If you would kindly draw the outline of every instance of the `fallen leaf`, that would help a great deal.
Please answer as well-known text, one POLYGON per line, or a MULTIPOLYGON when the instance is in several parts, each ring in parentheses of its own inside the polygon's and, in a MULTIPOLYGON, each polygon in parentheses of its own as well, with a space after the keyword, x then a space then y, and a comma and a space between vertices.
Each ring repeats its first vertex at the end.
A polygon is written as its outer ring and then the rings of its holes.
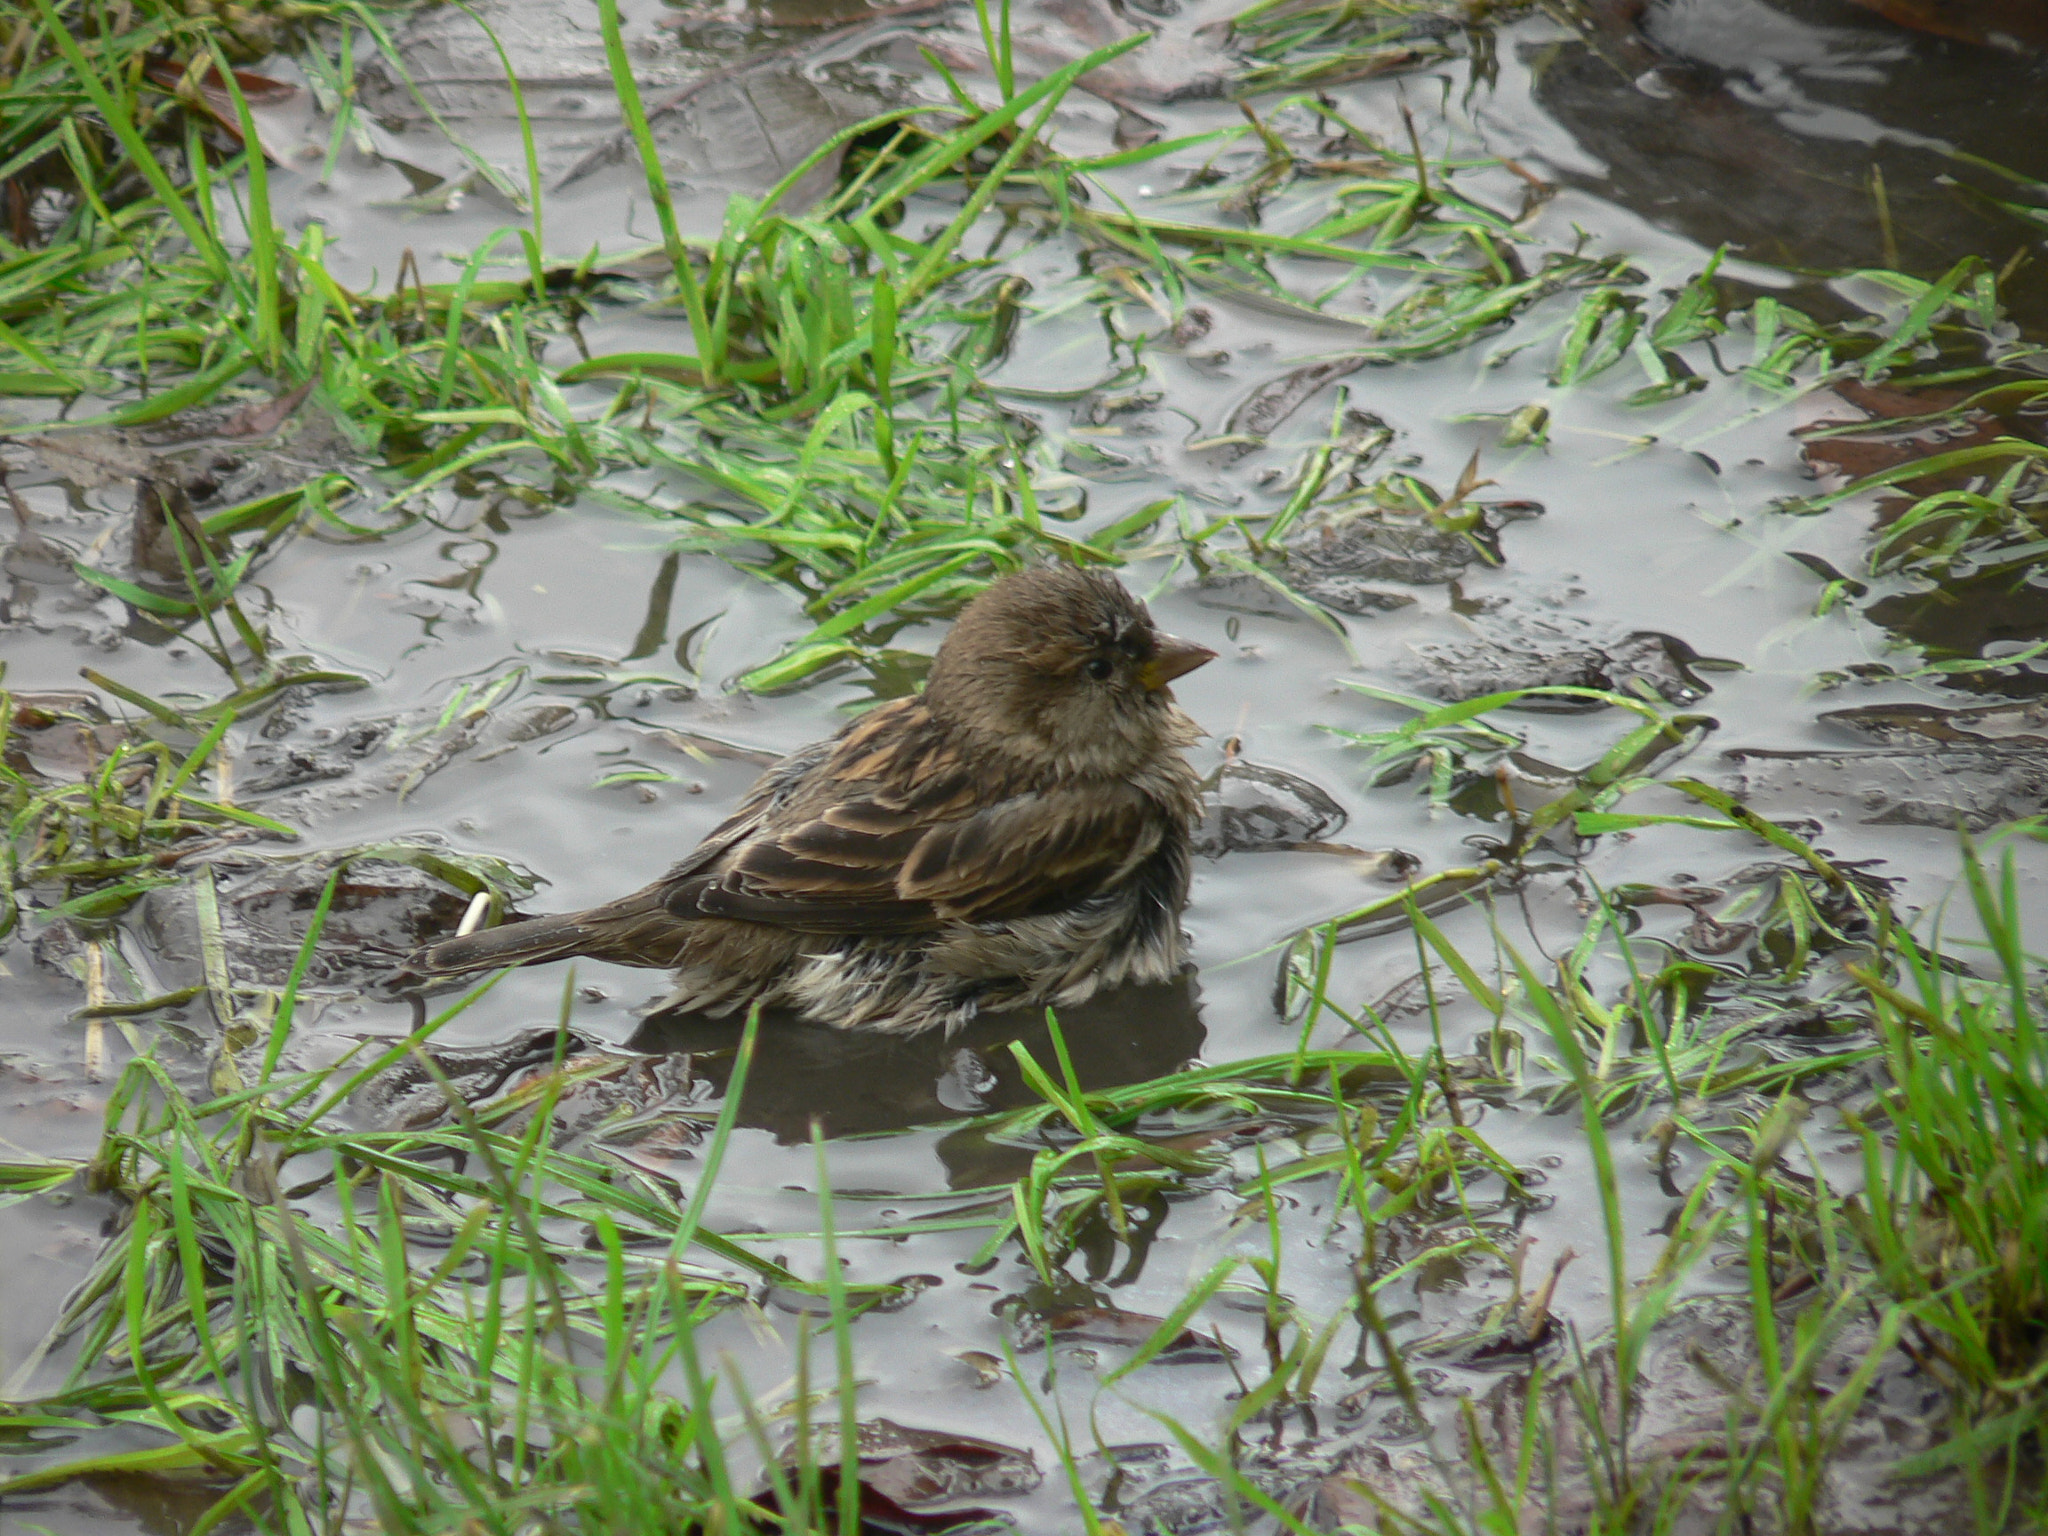
POLYGON ((269 401, 253 403, 229 418, 217 431, 218 437, 251 438, 268 436, 282 426, 305 400, 313 388, 316 380, 309 378, 295 388, 269 401))

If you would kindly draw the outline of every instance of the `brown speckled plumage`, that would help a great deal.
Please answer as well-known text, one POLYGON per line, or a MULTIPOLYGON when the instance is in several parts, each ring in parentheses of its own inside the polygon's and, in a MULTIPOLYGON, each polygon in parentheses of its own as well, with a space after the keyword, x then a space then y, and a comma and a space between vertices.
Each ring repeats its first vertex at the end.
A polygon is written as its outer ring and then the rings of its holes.
POLYGON ((1168 980, 1184 963, 1178 916, 1186 901, 1197 778, 1181 753, 1200 733, 1165 686, 1213 653, 1156 632, 1143 606, 1109 575, 1051 566, 1005 577, 967 608, 938 652, 923 696, 893 701, 770 768, 729 818, 655 884, 588 912, 535 919, 423 947, 407 968, 430 976, 579 955, 676 971, 676 990, 663 1006, 722 1015, 758 1002, 843 1028, 906 1033, 961 1024, 982 1009, 1079 1002, 1107 986, 1168 980))

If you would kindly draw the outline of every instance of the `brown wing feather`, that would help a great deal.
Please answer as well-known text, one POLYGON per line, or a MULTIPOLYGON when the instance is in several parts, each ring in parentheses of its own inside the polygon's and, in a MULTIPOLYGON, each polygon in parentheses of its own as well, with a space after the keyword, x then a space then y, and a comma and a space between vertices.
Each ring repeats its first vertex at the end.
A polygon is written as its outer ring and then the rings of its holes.
POLYGON ((914 820, 868 835, 818 820, 749 842, 727 868, 690 880, 670 898, 669 910, 758 921, 813 932, 910 933, 957 921, 1000 920, 1059 910, 1093 896, 1157 847, 1163 825, 1138 792, 1119 787, 1015 796, 972 815, 934 827, 914 820))
POLYGON ((903 700, 876 710, 829 745, 787 794, 763 799, 748 823, 720 841, 718 849, 670 872, 666 905, 675 916, 736 918, 818 933, 899 933, 929 930, 941 922, 929 902, 900 900, 895 889, 896 872, 933 820, 971 808, 972 801, 919 701, 903 700))
POLYGON ((1156 849, 1165 827, 1145 796, 1126 785, 1094 786, 1013 797, 963 820, 930 829, 904 864, 896 885, 902 896, 929 900, 945 917, 971 921, 1008 919, 1064 909, 1100 892, 1156 849))
POLYGON ((734 856, 675 894, 669 905, 688 900, 694 913, 764 922, 815 932, 915 932, 937 927, 941 919, 929 901, 899 899, 896 875, 929 825, 911 812, 867 802, 845 802, 785 829, 766 828, 735 851, 734 856))
POLYGON ((877 711, 835 743, 829 757, 785 796, 764 802, 749 824, 720 840, 716 854, 672 871, 665 906, 676 917, 729 917, 815 933, 916 933, 961 920, 1001 919, 1060 909, 1092 895, 1155 848, 1161 834, 1157 816, 1141 794, 1121 785, 1046 793, 1017 793, 968 771, 919 707, 906 702, 877 711))

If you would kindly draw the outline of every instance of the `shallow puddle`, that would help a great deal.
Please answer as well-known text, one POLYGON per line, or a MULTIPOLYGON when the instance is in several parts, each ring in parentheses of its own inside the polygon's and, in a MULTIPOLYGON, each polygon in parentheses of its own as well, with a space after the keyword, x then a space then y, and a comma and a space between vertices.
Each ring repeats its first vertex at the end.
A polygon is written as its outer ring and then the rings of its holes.
MULTIPOLYGON (((2048 663, 1917 678, 1918 644, 1993 660, 2041 639, 2039 591, 2007 576, 1998 624, 1970 625, 1978 600, 1906 570, 1869 574, 1875 494, 1799 517, 1776 508, 1844 480, 1795 430, 1866 415, 1840 396, 1748 382, 1750 335, 1675 345, 1702 386, 1647 405, 1635 355, 1582 384, 1553 381, 1592 276, 1574 279, 1463 346, 1304 377, 1363 333, 1215 282, 1176 328, 1101 276, 1112 255, 1022 199, 974 226, 974 293, 1020 278, 1019 319, 986 385, 1034 433, 1041 495, 1081 540, 1171 496, 1184 529, 1286 506, 1312 453, 1348 442, 1360 485, 1401 471, 1446 497, 1476 454, 1480 537, 1368 547, 1310 615, 1251 570, 1164 538, 1122 571, 1165 627, 1220 653, 1176 691, 1210 735, 1193 757, 1296 775, 1335 805, 1236 840, 1343 846, 1234 848, 1200 859, 1187 921, 1200 971, 1185 988, 1101 999, 1061 1021, 1079 1086, 1092 1091, 1302 1050, 1396 1044, 1471 1066, 1461 1123, 1514 1178, 1476 1165, 1417 1209, 1381 1261, 1475 1239, 1379 1292, 1379 1310, 1441 1428, 1464 1399, 1493 1402, 1526 1356, 1483 1349, 1488 1309, 1567 1264, 1548 1311, 1592 1349, 1614 1318, 1595 1163, 1548 1041, 1500 1053, 1491 1015, 1424 954, 1406 923, 1330 947, 1323 995, 1349 1013, 1378 1005, 1387 1032, 1368 1043, 1282 985, 1303 930, 1498 851, 1503 793, 1524 813, 1552 799, 1640 722, 1617 708, 1499 712, 1490 723, 1525 738, 1506 775, 1433 805, 1426 771, 1376 786, 1354 741, 1407 716, 1345 683, 1439 701, 1542 683, 1600 687, 1692 719, 1654 770, 1731 791, 1930 922, 1956 889, 1958 815, 1980 828, 2041 811, 2048 756, 2028 717, 1963 728, 1995 744, 1959 764, 1953 724, 1915 738, 1857 716, 2039 694, 2048 663)), ((1267 1375, 1279 1300, 1308 1332, 1333 1325, 1313 1392, 1263 1409, 1241 1432, 1264 1490, 1322 1528, 1378 1518, 1352 1489, 1374 1461, 1391 1498, 1434 1474, 1354 1304, 1360 1235, 1332 1175, 1249 1196, 1264 1172, 1330 1151, 1332 1115, 1255 1102, 1146 1128, 1211 1171, 1165 1182, 1122 1237, 1096 1218, 1050 1291, 1016 1241, 982 1252, 1017 1180, 1054 1136, 977 1119, 1041 1105, 1010 1044, 1053 1069, 1043 1022, 988 1019, 957 1038, 870 1039, 787 1022, 766 1027, 705 1225, 809 1280, 820 1275, 817 1125, 847 1284, 898 1287, 851 1327, 861 1417, 1028 1450, 1036 1461, 977 1481, 876 1449, 907 1501, 997 1507, 1032 1533, 1079 1528, 1047 1425, 1064 1421, 1089 1494, 1138 1533, 1235 1528, 1161 1416, 1209 1438, 1267 1375), (1231 1255, 1247 1264, 1149 1364, 1109 1377, 1231 1255)), ((943 620, 893 629, 879 658, 764 697, 736 682, 813 632, 796 590, 674 543, 688 528, 635 509, 704 501, 705 483, 660 466, 616 475, 566 505, 450 484, 429 520, 359 543, 327 530, 290 542, 243 589, 285 652, 360 683, 301 685, 239 719, 225 738, 236 804, 300 830, 297 844, 243 841, 212 865, 223 933, 253 983, 279 985, 334 851, 395 842, 531 872, 534 912, 587 907, 652 879, 719 821, 767 760, 837 729, 853 707, 912 686, 943 620)), ((1907 303, 1868 279, 1804 276, 1812 268, 1897 266, 1932 277, 1972 253, 2003 269, 2013 371, 2041 373, 2048 79, 2042 59, 1904 31, 1855 6, 1810 0, 1669 0, 1640 21, 1603 5, 1583 32, 1538 14, 1439 42, 1447 56, 1388 77, 1312 84, 1325 111, 1387 151, 1476 162, 1454 189, 1511 224, 1519 261, 1625 262, 1654 314, 1726 245, 1723 292, 1896 325, 1907 303)), ((50 1158, 93 1155, 109 1086, 139 1043, 196 1085, 218 1035, 188 886, 170 886, 104 923, 27 920, 0 952, 0 1139, 50 1158), (81 1020, 84 1007, 187 990, 185 1002, 132 1020, 81 1020)), ((588 1083, 587 1124, 632 1122, 606 1153, 687 1188, 732 1072, 737 1025, 643 1019, 662 977, 587 961, 512 972, 434 1038, 482 1102, 549 1060, 562 1017, 583 1057, 630 1064, 588 1083)), ((135 469, 42 456, 27 438, 7 463, 51 559, 10 555, 6 684, 21 695, 80 690, 84 666, 154 698, 216 698, 226 684, 204 652, 69 570, 126 540, 135 469)), ((1563 822, 1475 902, 1431 909, 1446 936, 1496 985, 1505 943, 1532 960, 1572 950, 1596 890, 1711 890, 1634 906, 1639 951, 1712 956, 1715 909, 1732 954, 1759 911, 1721 905, 1780 854, 1749 836, 1668 823, 1580 838, 1563 822)), ((389 288, 408 250, 428 283, 449 282, 507 214, 419 113, 392 106, 324 184, 302 159, 274 171, 280 222, 326 224, 330 271, 349 286, 389 288)), ((808 105, 762 107, 805 143, 891 101, 943 92, 917 46, 954 65, 978 44, 972 15, 919 12, 869 34, 804 14, 629 17, 651 101, 758 48, 779 48, 808 105)), ((357 956, 307 978, 283 1066, 307 1069, 414 1027, 413 1006, 369 985, 420 934, 452 927, 465 895, 428 865, 358 863, 330 922, 357 956)), ((1076 155, 1244 125, 1216 28, 1242 7, 1210 0, 1168 16, 1151 74, 1061 106, 1054 141, 1076 155)), ((55 1384, 71 1356, 31 1353, 98 1252, 112 1204, 77 1187, 0 1209, 0 1365, 22 1397, 55 1384)), ((752 1300, 703 1326, 697 1348, 769 1414, 830 1371, 817 1295, 754 1279, 752 1300)), ((525 86, 556 179, 618 127, 594 21, 575 39, 507 37, 559 66, 525 86)), ((1099 183, 1151 218, 1247 225, 1204 181, 1246 176, 1267 154, 1251 134, 1097 172, 1099 183)), ((0 1530, 182 1530, 209 1500, 103 1480, 9 1496, 0 1530)), ((547 254, 611 258, 659 236, 631 155, 548 197, 547 254)), ((1702 1163, 1660 1160, 1651 1111, 1614 1132, 1628 1273, 1655 1267, 1702 1163)), ((706 165, 707 128, 741 110, 728 99, 678 126, 687 231, 712 233, 728 190, 760 191, 803 152, 773 145, 706 165)), ((422 89, 487 162, 519 164, 499 71, 419 47, 422 89)), ((603 296, 544 360, 690 349, 683 317, 603 296)), ((1290 234, 1330 215, 1326 188, 1303 176, 1254 202, 1257 228, 1290 234)), ((296 474, 349 462, 318 426, 319 398, 273 448, 296 474)), ((1934 1495, 1869 1512, 1867 1528, 1933 1533, 1958 1509, 1934 1495)), ((1855 1180, 1855 1148, 1821 1109, 1806 1150, 1830 1179, 1855 1180)), ((1245 99, 1274 132, 1313 141, 1312 103, 1277 92, 1245 99)), ((1050 3, 1015 18, 1047 58, 1088 30, 1050 3)), ((1307 520, 1294 573, 1328 577, 1342 523, 1307 520)), ((1709 1260, 1688 1271, 1684 1296, 1741 1294, 1743 1272, 1709 1260)), ((1841 1044, 1773 1034, 1747 1060, 1785 1065, 1841 1044)), ((2019 841, 2020 900, 2038 910, 2048 855, 2019 841)), ((900 232, 937 234, 958 208, 919 198, 900 232)), ((1332 311, 1375 314, 1393 279, 1365 279, 1332 311)), ((1699 813, 1674 790, 1645 788, 1621 810, 1699 813)), ((1608 942, 1593 973, 1611 997, 1629 984, 1626 958, 1608 942)), ((1859 1441, 1844 1462, 1873 1476, 1905 1451, 1859 1441)), ((1272 263, 1299 296, 1330 274, 1295 256, 1272 263)), ((311 109, 277 129, 324 146, 327 120, 311 109)), ((2048 418, 2021 413, 1995 429, 2048 444, 2048 418)), ((350 1112, 403 1120, 401 1088, 350 1112)), ((1811 1092, 1823 1104, 1854 1088, 1853 1069, 1811 1092)), ((1778 1079, 1729 1105, 1767 1111, 1778 1079)), ((1929 1421, 1893 1381, 1900 1422, 1929 1421)))

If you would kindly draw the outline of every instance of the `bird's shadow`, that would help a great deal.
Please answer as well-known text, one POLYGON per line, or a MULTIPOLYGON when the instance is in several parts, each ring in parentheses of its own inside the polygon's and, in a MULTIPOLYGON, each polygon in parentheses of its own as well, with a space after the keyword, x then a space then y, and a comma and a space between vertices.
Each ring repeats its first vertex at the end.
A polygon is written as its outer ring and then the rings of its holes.
MULTIPOLYGON (((810 1139, 814 1123, 827 1138, 888 1132, 1040 1103, 1009 1047, 1019 1042, 1057 1083, 1062 1075, 1043 1008, 985 1015, 951 1036, 936 1031, 907 1037, 843 1031, 770 1012, 762 1017, 756 1052, 737 1113, 737 1124, 770 1131, 786 1144, 810 1139)), ((1083 1089, 1097 1090, 1166 1075, 1198 1055, 1205 1037, 1195 977, 1190 972, 1170 983, 1118 989, 1058 1012, 1059 1028, 1076 1076, 1083 1089)), ((694 1069, 722 1094, 727 1090, 742 1024, 687 1014, 657 1014, 645 1020, 624 1048, 651 1054, 692 1052, 694 1069)))

